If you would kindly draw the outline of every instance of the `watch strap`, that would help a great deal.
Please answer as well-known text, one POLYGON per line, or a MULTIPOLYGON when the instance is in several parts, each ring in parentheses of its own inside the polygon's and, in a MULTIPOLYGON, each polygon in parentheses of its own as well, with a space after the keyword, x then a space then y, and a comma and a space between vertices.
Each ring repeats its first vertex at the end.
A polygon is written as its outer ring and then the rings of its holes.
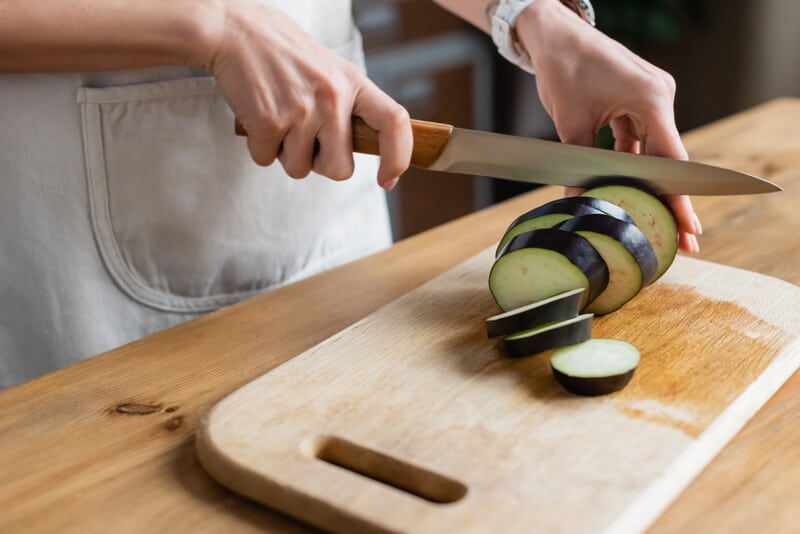
POLYGON ((530 58, 528 54, 521 45, 516 37, 515 30, 516 21, 522 12, 536 0, 500 0, 492 17, 492 38, 499 54, 507 60, 529 73, 534 74, 530 58))
MULTIPOLYGON (((537 0, 500 0, 491 19, 491 30, 492 38, 500 55, 510 62, 529 73, 534 74, 530 56, 517 39, 515 30, 516 22, 521 13, 537 0)), ((590 0, 561 0, 561 2, 591 25, 595 27, 595 13, 590 0)))

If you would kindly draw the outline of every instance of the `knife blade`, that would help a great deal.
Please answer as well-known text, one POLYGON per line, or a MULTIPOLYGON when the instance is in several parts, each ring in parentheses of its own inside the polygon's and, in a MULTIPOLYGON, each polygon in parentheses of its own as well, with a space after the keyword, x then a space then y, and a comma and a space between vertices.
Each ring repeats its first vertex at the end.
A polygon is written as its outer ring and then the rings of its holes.
MULTIPOLYGON (((416 166, 430 170, 493 177, 537 184, 588 187, 601 183, 630 183, 646 185, 659 194, 716 195, 756 194, 782 191, 781 187, 767 180, 748 174, 702 163, 626 153, 543 140, 457 128, 450 125, 426 121, 412 120, 414 143, 411 163, 416 166)), ((378 133, 357 117, 353 118, 353 152, 379 155, 378 133)), ((237 120, 236 134, 247 135, 244 129, 237 120)))

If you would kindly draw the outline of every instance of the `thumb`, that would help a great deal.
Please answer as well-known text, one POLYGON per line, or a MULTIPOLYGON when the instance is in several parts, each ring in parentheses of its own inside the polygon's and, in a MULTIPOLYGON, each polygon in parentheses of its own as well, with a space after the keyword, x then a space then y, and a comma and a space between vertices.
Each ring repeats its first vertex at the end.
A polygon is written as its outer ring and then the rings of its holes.
POLYGON ((361 117, 369 126, 378 132, 380 156, 381 161, 378 173, 378 183, 385 187, 391 188, 402 173, 409 167, 412 153, 413 139, 409 114, 403 107, 382 91, 369 80, 365 78, 363 86, 357 91, 353 109, 353 115, 361 117))

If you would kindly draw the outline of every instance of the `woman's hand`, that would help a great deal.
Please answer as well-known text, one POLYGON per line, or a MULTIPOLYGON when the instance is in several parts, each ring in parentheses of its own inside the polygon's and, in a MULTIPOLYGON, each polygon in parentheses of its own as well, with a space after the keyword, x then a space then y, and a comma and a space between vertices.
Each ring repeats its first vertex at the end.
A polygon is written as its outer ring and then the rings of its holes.
MULTIPOLYGON (((599 128, 609 124, 615 138, 615 150, 681 159, 689 159, 674 123, 675 82, 670 75, 645 61, 620 44, 591 27, 556 0, 538 0, 517 19, 517 36, 531 57, 541 101, 554 122, 560 139, 565 143, 592 146, 599 128)), ((681 249, 687 252, 700 251, 695 235, 703 231, 687 195, 665 197, 677 219, 681 249)))
POLYGON ((160 65, 200 65, 213 74, 237 117, 248 131, 250 153, 256 162, 265 166, 279 159, 289 175, 300 179, 312 170, 336 180, 348 178, 353 172, 351 116, 358 115, 380 133, 381 163, 378 178, 381 185, 390 189, 410 162, 412 136, 407 112, 366 78, 356 67, 311 38, 285 14, 256 0, 107 0, 45 0, 2 4, 0 20, 0 72, 75 72, 137 68, 160 65), (319 151, 315 154, 315 140, 319 141, 319 151))
POLYGON ((290 177, 303 178, 313 171, 335 180, 348 179, 353 172, 351 116, 359 116, 378 132, 382 158, 377 181, 389 190, 409 165, 413 140, 407 111, 379 89, 354 66, 313 39, 280 11, 253 0, 229 0, 221 3, 225 12, 218 16, 219 24, 208 28, 207 37, 209 45, 202 63, 215 77, 230 106, 248 133, 248 147, 255 162, 266 166, 278 159, 290 177), (318 152, 314 151, 318 140, 318 152))

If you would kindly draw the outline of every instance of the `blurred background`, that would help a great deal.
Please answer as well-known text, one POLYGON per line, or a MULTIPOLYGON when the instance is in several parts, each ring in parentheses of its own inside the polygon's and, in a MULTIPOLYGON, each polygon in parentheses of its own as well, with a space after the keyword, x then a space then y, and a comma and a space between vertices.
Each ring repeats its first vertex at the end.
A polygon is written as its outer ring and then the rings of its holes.
MULTIPOLYGON (((677 83, 676 114, 678 126, 682 132, 779 96, 800 96, 800 33, 794 28, 800 19, 800 1, 790 0, 593 0, 598 20, 598 28, 673 75, 677 83)), ((457 126, 556 140, 555 128, 538 102, 534 79, 499 58, 489 38, 428 0, 354 0, 354 17, 364 36, 370 78, 407 108, 414 118, 449 123, 457 126)), ((412 168, 389 198, 395 239, 401 239, 528 190, 527 186, 479 177, 450 176, 412 168)), ((608 143, 608 138, 600 135, 597 143, 608 143)))

